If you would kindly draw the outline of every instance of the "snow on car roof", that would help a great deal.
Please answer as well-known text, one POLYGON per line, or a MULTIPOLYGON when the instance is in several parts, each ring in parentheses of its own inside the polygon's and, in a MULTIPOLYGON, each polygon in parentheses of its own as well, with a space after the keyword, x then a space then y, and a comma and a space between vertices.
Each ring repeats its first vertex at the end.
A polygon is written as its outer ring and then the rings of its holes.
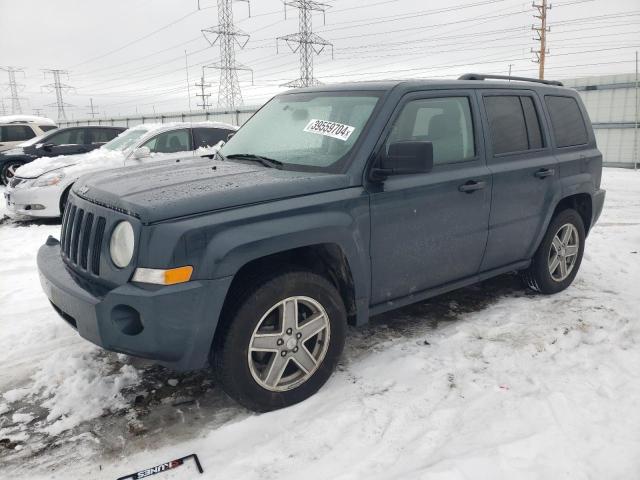
POLYGON ((42 125, 51 125, 56 126, 56 123, 52 120, 48 118, 39 116, 29 115, 23 115, 12 115, 0 116, 0 123, 28 122, 31 122, 42 125))

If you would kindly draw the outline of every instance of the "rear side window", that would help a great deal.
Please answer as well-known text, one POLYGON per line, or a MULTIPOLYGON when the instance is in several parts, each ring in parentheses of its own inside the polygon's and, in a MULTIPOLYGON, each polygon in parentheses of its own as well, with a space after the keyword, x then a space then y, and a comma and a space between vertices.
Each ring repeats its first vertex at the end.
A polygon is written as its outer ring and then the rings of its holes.
POLYGON ((35 137, 35 133, 29 126, 25 125, 8 125, 0 128, 0 141, 9 142, 20 141, 24 141, 35 137))
POLYGON ((451 164, 473 160, 475 156, 474 134, 469 99, 465 97, 445 97, 441 98, 420 99, 407 102, 397 119, 390 133, 385 146, 387 153, 391 143, 406 141, 429 141, 433 143, 434 165, 451 164))
POLYGON ((229 134, 234 132, 231 130, 212 128, 193 128, 194 150, 203 147, 210 147, 214 146, 222 140, 226 142, 229 134))
POLYGON ((588 134, 584 119, 577 102, 574 98, 562 96, 545 96, 545 100, 551 119, 553 133, 557 147, 564 147, 582 145, 588 143, 588 134))
POLYGON ((503 96, 485 96, 484 101, 485 107, 489 121, 493 150, 494 154, 504 154, 544 148, 544 141, 538 113, 533 100, 530 96, 522 95, 505 95, 503 96))
POLYGON ((103 129, 89 129, 88 131, 90 138, 90 143, 104 143, 108 142, 117 136, 121 132, 117 130, 113 129, 107 129, 101 128, 103 129))

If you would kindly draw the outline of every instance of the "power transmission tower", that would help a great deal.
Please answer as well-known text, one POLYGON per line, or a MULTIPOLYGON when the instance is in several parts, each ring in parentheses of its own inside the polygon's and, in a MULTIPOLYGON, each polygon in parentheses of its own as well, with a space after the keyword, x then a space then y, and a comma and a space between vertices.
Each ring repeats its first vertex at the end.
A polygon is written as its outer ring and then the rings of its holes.
POLYGON ((540 48, 537 50, 533 49, 530 51, 536 55, 534 62, 539 64, 539 79, 544 79, 545 61, 546 56, 549 52, 547 45, 547 38, 546 34, 550 31, 550 27, 547 27, 547 11, 551 9, 551 4, 547 4, 547 0, 542 0, 540 4, 533 3, 532 5, 538 12, 533 16, 540 21, 541 24, 532 26, 532 30, 537 33, 537 38, 533 39, 540 42, 540 48))
POLYGON ((89 115, 93 118, 99 114, 100 113, 96 110, 96 106, 93 104, 93 100, 94 99, 90 98, 90 105, 85 108, 88 108, 89 110, 89 115))
POLYGON ((22 114, 22 107, 20 102, 23 98, 18 95, 19 88, 24 87, 24 85, 17 83, 15 73, 23 73, 24 76, 24 70, 10 66, 5 67, 0 67, 0 69, 6 71, 8 74, 9 79, 8 86, 10 91, 11 99, 11 114, 22 114))
POLYGON ((210 93, 205 93, 205 88, 211 87, 211 83, 205 83, 204 67, 202 71, 202 76, 199 83, 195 83, 195 86, 200 88, 200 93, 196 93, 195 96, 200 98, 202 103, 197 104, 198 107, 202 107, 203 111, 205 111, 211 106, 208 100, 211 95, 210 93))
POLYGON ((56 106, 58 113, 57 120, 66 120, 67 118, 65 110, 65 107, 72 107, 73 105, 65 103, 63 99, 63 93, 72 90, 74 87, 61 83, 61 76, 68 76, 68 72, 64 70, 54 69, 43 70, 46 78, 47 72, 53 76, 54 83, 42 86, 50 91, 55 91, 56 97, 56 103, 47 105, 48 106, 56 106))
POLYGON ((319 55, 327 46, 331 46, 333 56, 333 44, 322 38, 312 31, 312 15, 314 11, 325 12, 329 5, 318 2, 314 0, 284 0, 286 18, 286 7, 289 6, 298 9, 299 21, 299 32, 276 38, 276 45, 281 40, 285 42, 294 53, 299 52, 300 58, 300 78, 286 84, 283 86, 296 87, 303 87, 316 85, 320 83, 314 76, 313 67, 313 54, 319 55))
MULTIPOLYGON (((253 73, 251 69, 237 62, 235 56, 236 43, 241 49, 245 47, 249 39, 249 35, 236 28, 233 21, 233 0, 217 0, 218 10, 218 25, 201 31, 212 47, 218 42, 220 51, 220 61, 205 66, 205 68, 212 68, 220 70, 220 80, 218 98, 218 108, 234 109, 243 103, 238 77, 238 70, 251 71, 253 80, 253 73)), ((238 1, 244 1, 249 5, 249 0, 234 0, 238 1)))
POLYGON ((4 103, 4 99, 0 99, 0 115, 6 115, 6 108, 4 103))

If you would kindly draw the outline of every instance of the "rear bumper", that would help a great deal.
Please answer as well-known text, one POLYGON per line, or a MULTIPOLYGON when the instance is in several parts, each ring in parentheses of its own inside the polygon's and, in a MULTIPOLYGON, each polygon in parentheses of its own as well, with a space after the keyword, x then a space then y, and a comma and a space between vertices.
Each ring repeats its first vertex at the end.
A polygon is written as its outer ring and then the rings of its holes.
POLYGON ((593 227, 598 220, 601 214, 603 208, 604 202, 606 195, 606 190, 600 189, 596 191, 592 197, 592 218, 591 227, 593 227))
POLYGON ((62 260, 58 242, 51 237, 39 250, 37 260, 42 287, 55 309, 67 323, 77 330, 80 336, 105 349, 153 360, 176 370, 192 370, 207 366, 214 334, 227 290, 231 282, 231 277, 216 280, 194 281, 172 286, 148 287, 128 283, 109 291, 101 291, 89 281, 72 274, 62 260))

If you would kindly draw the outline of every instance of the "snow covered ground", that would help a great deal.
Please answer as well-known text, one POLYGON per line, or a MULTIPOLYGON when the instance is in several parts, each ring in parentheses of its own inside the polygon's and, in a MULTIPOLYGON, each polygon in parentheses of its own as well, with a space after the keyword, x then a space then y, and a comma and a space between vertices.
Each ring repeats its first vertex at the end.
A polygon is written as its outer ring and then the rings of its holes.
POLYGON ((165 369, 101 350, 82 340, 54 313, 40 289, 35 264, 36 250, 50 233, 58 237, 59 224, 0 224, 0 473, 0 478, 114 478, 196 452, 207 474, 200 478, 192 464, 153 478, 286 479, 361 479, 640 479, 640 172, 605 168, 603 184, 608 191, 604 214, 588 239, 585 258, 574 286, 550 298, 525 291, 515 276, 508 275, 373 319, 369 326, 352 330, 340 369, 315 397, 292 408, 261 415, 251 414, 225 397, 205 372, 178 375, 165 369))

